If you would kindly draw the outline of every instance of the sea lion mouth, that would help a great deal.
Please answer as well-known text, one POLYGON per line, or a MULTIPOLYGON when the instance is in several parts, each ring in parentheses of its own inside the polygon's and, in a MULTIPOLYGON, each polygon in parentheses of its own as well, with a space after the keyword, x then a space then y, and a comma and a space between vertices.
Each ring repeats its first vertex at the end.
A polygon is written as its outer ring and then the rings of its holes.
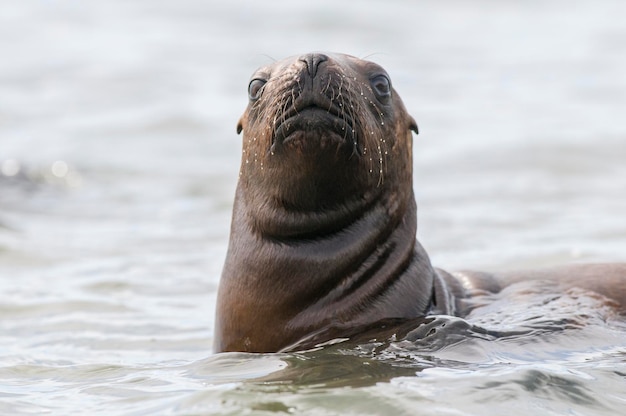
POLYGON ((284 144, 289 141, 295 133, 302 131, 316 133, 320 135, 324 135, 324 133, 334 133, 334 136, 339 138, 342 142, 351 140, 355 138, 354 130, 351 123, 347 120, 318 107, 308 107, 293 116, 288 118, 278 125, 276 129, 276 136, 278 140, 282 140, 284 144))
POLYGON ((358 142, 353 120, 349 113, 343 110, 343 103, 317 103, 316 100, 303 100, 299 105, 294 105, 279 117, 274 126, 274 136, 272 142, 272 151, 278 145, 303 147, 323 150, 332 144, 339 147, 346 146, 352 146, 354 152, 358 152, 358 142))

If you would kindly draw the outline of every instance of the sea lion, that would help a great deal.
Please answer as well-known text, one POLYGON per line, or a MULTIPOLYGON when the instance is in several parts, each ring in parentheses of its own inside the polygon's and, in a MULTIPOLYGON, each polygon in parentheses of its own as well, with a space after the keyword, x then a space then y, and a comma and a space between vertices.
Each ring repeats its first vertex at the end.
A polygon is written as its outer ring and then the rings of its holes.
POLYGON ((412 132, 418 133, 417 123, 407 112, 386 71, 379 65, 347 55, 312 53, 286 59, 258 69, 248 85, 249 104, 237 126, 237 133, 243 132, 243 154, 234 205, 229 245, 218 291, 214 344, 214 351, 271 352, 310 345, 339 336, 349 335, 379 322, 417 318, 430 314, 465 315, 469 309, 463 300, 477 292, 496 292, 510 283, 527 278, 562 278, 567 285, 580 285, 612 298, 624 308, 626 304, 626 265, 598 265, 529 274, 512 274, 501 277, 479 272, 450 273, 433 268, 426 252, 416 239, 416 205, 412 183, 412 132))

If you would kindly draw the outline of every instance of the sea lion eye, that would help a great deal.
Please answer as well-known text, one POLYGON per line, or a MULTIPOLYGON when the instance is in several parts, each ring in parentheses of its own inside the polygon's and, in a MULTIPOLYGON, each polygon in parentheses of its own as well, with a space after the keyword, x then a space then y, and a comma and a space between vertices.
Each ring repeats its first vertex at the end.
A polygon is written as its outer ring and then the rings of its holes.
POLYGON ((263 87, 266 83, 266 81, 265 80, 256 78, 251 81, 248 88, 249 99, 252 101, 255 101, 259 99, 261 95, 263 87))
POLYGON ((388 77, 385 75, 380 74, 375 76, 371 80, 371 85, 375 93, 379 99, 388 99, 391 95, 391 83, 388 77))

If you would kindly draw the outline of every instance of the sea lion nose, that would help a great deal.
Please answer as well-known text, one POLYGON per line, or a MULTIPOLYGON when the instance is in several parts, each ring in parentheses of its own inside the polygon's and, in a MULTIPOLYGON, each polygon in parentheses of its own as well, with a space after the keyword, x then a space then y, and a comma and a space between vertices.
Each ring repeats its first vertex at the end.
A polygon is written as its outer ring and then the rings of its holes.
POLYGON ((308 72, 312 79, 316 76, 317 71, 320 64, 328 60, 328 56, 324 54, 318 53, 310 53, 300 57, 299 60, 305 63, 308 72))

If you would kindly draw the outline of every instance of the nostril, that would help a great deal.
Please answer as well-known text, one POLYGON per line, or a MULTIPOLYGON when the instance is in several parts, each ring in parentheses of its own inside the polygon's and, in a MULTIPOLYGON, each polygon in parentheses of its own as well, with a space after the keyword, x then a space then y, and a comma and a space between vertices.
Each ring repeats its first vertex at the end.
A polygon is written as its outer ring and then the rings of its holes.
POLYGON ((318 53, 312 53, 301 56, 298 60, 304 62, 307 68, 309 75, 313 78, 316 76, 317 70, 320 64, 328 60, 328 56, 324 54, 318 53))

